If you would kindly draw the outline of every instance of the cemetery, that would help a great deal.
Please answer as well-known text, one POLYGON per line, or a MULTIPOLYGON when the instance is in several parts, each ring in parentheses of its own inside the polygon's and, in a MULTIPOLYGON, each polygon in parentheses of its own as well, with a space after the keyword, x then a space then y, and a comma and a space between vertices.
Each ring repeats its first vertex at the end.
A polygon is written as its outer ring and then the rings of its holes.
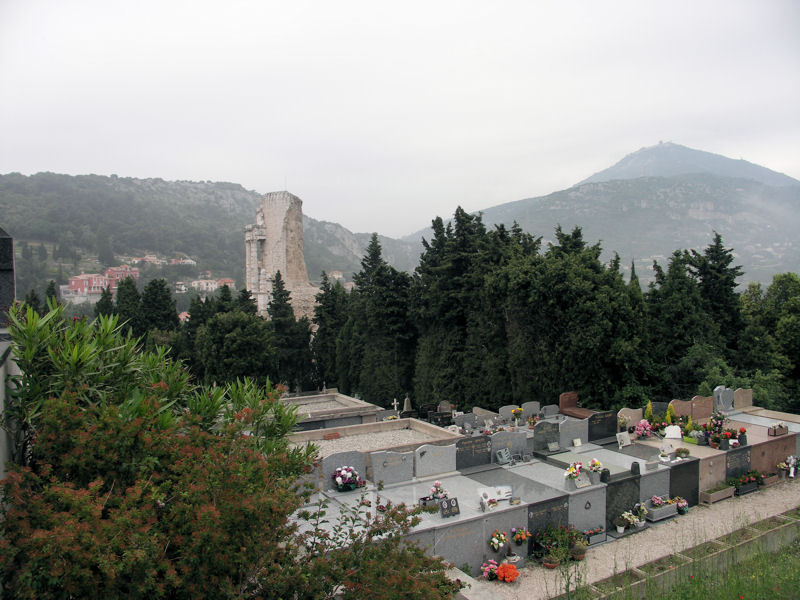
MULTIPOLYGON (((591 411, 577 406, 577 395, 563 394, 557 406, 533 402, 500 408, 497 413, 477 408, 467 415, 442 405, 419 408, 420 418, 399 418, 390 411, 382 421, 297 432, 290 437, 293 444, 315 443, 320 451, 312 473, 305 479, 316 488, 311 504, 325 498, 331 511, 372 507, 378 510, 390 503, 426 507, 407 538, 464 571, 494 579, 499 566, 513 564, 516 570, 500 569, 507 582, 530 573, 549 556, 541 540, 560 531, 569 532, 571 546, 579 551, 638 534, 685 515, 695 507, 747 495, 780 481, 794 481, 800 429, 800 419, 783 413, 765 414, 752 404, 752 395, 719 387, 712 397, 616 411, 591 411), (340 483, 342 468, 356 471, 351 483, 340 483)), ((327 423, 336 423, 336 409, 327 398, 323 400, 327 423)), ((339 398, 343 412, 354 406, 339 398)))

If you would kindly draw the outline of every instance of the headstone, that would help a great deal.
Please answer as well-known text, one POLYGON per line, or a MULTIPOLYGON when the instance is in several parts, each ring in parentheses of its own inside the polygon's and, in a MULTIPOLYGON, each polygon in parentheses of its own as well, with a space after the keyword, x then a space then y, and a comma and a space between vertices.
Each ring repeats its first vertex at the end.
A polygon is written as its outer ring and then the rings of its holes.
POLYGON ((751 446, 748 445, 730 450, 726 452, 726 478, 737 477, 741 476, 751 469, 751 446))
POLYGON ((492 450, 496 452, 502 448, 507 449, 512 457, 517 457, 521 459, 522 455, 526 452, 527 436, 526 431, 502 431, 491 435, 492 450))
POLYGON ((672 406, 676 416, 692 417, 692 401, 684 401, 677 399, 673 399, 669 404, 672 406))
POLYGON ((574 408, 578 406, 578 393, 575 391, 569 391, 560 394, 559 399, 559 409, 570 408, 574 408))
POLYGON ((552 417, 559 414, 559 407, 556 405, 550 404, 552 405, 546 405, 542 408, 542 412, 545 418, 552 417))
POLYGON ((733 410, 733 390, 721 385, 714 388, 713 394, 714 410, 725 412, 729 412, 733 410))
POLYGON ((699 492, 699 468, 700 462, 698 459, 690 457, 674 463, 670 466, 670 476, 669 493, 670 497, 680 496, 686 499, 690 507, 698 504, 699 492))
POLYGON ((437 412, 452 412, 453 408, 453 405, 448 401, 445 400, 440 402, 439 403, 437 407, 437 412))
POLYGON ((734 392, 734 408, 738 410, 749 407, 753 406, 753 390, 749 389, 737 388, 734 392))
POLYGON ((560 437, 559 424, 546 421, 541 421, 535 425, 533 440, 534 452, 550 452, 549 445, 554 443, 559 445, 560 437))
POLYGON ((487 436, 481 435, 476 437, 461 439, 456 442, 456 469, 460 471, 468 468, 488 464, 491 462, 491 452, 492 448, 491 439, 487 436))
POLYGON ((676 425, 670 425, 665 428, 665 439, 682 439, 682 434, 680 426, 676 425))
POLYGON ((559 440, 562 447, 566 448, 576 445, 572 442, 576 439, 579 439, 581 443, 588 443, 588 419, 573 419, 569 418, 559 424, 559 440))
POLYGON ((427 421, 429 417, 429 413, 437 412, 437 405, 429 403, 428 404, 424 404, 419 407, 419 418, 427 421))
POLYGON ((363 453, 356 451, 349 451, 335 454, 322 458, 322 482, 324 490, 335 489, 335 484, 332 479, 332 475, 338 467, 349 466, 354 468, 362 479, 366 479, 366 460, 363 453))
POLYGON ((705 420, 713 414, 714 406, 714 401, 713 397, 694 396, 691 401, 692 405, 692 418, 694 421, 705 420))
POLYGON ((669 405, 669 402, 653 401, 652 400, 651 404, 654 415, 665 415, 669 405))
POLYGON ((518 405, 505 405, 500 407, 498 411, 501 417, 504 421, 509 423, 513 421, 513 417, 512 410, 516 408, 519 408, 518 405))
POLYGON ((568 520, 568 512, 569 504, 566 496, 554 499, 528 505, 528 529, 532 533, 542 530, 549 525, 557 526, 567 526, 568 520))
POLYGON ((633 427, 637 424, 643 419, 643 409, 639 408, 638 409, 622 408, 617 412, 618 419, 618 423, 622 417, 626 419, 627 427, 633 427))
POLYGON ((600 441, 608 439, 615 439, 617 431, 617 413, 614 411, 605 411, 592 414, 588 419, 588 442, 600 441))
POLYGON ((638 502, 640 497, 639 491, 639 476, 630 475, 607 483, 606 492, 606 528, 610 531, 614 530, 613 520, 624 512, 630 510, 638 502))
POLYGON ((541 410, 540 402, 536 401, 530 401, 522 404, 521 408, 523 409, 523 417, 526 421, 530 417, 534 416, 538 416, 541 410))
POLYGON ((478 417, 473 413, 466 413, 459 415, 454 415, 453 418, 454 423, 462 427, 468 424, 473 428, 477 427, 478 423, 478 417))
POLYGON ((616 434, 617 441, 618 443, 618 447, 621 448, 631 445, 631 441, 630 434, 626 431, 624 432, 620 432, 616 434))
POLYGON ((414 454, 414 475, 419 478, 450 472, 456 470, 456 445, 454 444, 443 446, 424 444, 415 449, 414 454))
POLYGON ((450 412, 428 412, 428 421, 433 425, 441 427, 446 427, 453 424, 452 413, 450 412))
POLYGON ((414 452, 377 451, 370 453, 370 458, 372 465, 372 481, 376 483, 381 482, 388 484, 409 481, 413 478, 414 468, 414 452))

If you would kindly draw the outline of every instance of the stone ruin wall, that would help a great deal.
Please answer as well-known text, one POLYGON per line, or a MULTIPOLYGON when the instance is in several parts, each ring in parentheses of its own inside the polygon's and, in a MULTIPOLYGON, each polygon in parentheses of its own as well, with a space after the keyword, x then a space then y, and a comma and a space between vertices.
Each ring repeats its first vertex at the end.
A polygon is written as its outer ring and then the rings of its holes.
POLYGON ((316 293, 320 290, 309 282, 303 251, 302 200, 287 191, 264 194, 256 214, 256 223, 245 226, 246 280, 245 284, 256 300, 259 314, 266 317, 272 291, 272 280, 279 270, 291 297, 291 303, 296 317, 306 316, 312 319, 316 293))

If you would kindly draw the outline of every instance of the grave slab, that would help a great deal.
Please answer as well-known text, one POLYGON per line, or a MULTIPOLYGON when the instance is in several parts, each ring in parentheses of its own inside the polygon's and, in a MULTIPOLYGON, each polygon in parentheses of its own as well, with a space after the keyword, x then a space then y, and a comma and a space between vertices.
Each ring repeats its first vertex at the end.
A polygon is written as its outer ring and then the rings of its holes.
POLYGON ((561 451, 560 444, 560 438, 559 423, 547 420, 543 420, 536 424, 533 431, 533 447, 534 453, 546 455, 561 451), (560 448, 551 450, 551 444, 558 444, 560 448))
POLYGON ((512 457, 517 456, 521 458, 526 453, 527 437, 526 431, 503 431, 495 433, 491 436, 492 458, 492 462, 497 462, 496 457, 496 453, 502 449, 507 449, 512 457))
POLYGON ((362 479, 367 479, 367 469, 366 458, 363 453, 356 451, 350 451, 333 454, 322 459, 322 478, 323 490, 333 490, 336 486, 332 479, 332 475, 338 467, 347 466, 353 467, 359 474, 362 479))
POLYGON ((492 457, 492 444, 490 436, 481 435, 463 439, 456 442, 456 469, 460 471, 466 469, 491 463, 492 457))
POLYGON ((588 435, 588 421, 585 419, 577 419, 569 417, 559 424, 560 438, 560 444, 562 448, 575 448, 573 441, 578 438, 581 442, 581 446, 589 442, 588 435))
POLYGON ((600 444, 611 443, 616 443, 617 423, 617 413, 614 411, 603 411, 594 414, 588 418, 588 441, 600 444))

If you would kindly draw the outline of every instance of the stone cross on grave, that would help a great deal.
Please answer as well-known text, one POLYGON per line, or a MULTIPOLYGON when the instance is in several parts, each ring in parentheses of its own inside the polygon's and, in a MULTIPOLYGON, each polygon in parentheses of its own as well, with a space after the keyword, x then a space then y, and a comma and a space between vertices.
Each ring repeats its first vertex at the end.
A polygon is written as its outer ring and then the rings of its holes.
POLYGON ((398 406, 399 404, 396 398, 394 398, 392 404, 394 410, 397 411, 398 406))

